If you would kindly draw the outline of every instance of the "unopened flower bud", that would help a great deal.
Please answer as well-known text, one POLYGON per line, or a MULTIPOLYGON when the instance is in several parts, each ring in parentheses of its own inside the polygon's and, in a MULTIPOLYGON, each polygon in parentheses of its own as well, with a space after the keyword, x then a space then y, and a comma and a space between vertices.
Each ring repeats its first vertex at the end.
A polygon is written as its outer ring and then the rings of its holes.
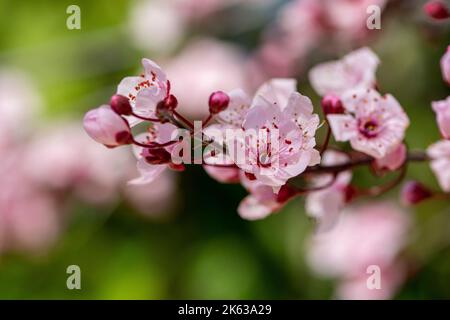
POLYGON ((339 97, 338 97, 334 95, 330 94, 323 97, 321 103, 323 111, 325 115, 332 114, 341 114, 345 111, 342 103, 339 97))
POLYGON ((103 144, 108 147, 115 147, 120 145, 129 144, 132 142, 132 137, 130 128, 127 122, 107 105, 103 105, 86 113, 83 122, 84 128, 90 137, 98 142, 103 144))
POLYGON ((406 205, 412 205, 417 204, 428 198, 432 197, 432 192, 422 184, 416 181, 407 181, 404 185, 401 191, 401 201, 406 205))
POLYGON ((426 14, 430 17, 435 19, 440 20, 446 19, 450 17, 450 13, 448 9, 445 4, 441 1, 437 0, 431 0, 433 1, 428 1, 424 6, 423 8, 426 14))
POLYGON ((224 92, 220 91, 216 91, 211 94, 209 98, 209 110, 211 114, 216 114, 220 112, 225 110, 228 107, 230 100, 229 96, 224 92))
POLYGON ((131 106, 128 98, 124 96, 116 94, 111 97, 110 103, 111 109, 120 115, 130 115, 132 112, 132 108, 131 106))

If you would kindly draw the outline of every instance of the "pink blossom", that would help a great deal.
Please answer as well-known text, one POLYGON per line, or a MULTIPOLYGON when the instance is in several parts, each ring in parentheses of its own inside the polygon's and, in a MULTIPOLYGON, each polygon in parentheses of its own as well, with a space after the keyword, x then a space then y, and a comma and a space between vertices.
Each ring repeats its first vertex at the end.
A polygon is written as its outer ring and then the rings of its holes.
MULTIPOLYGON (((330 230, 337 222, 339 218, 341 210, 344 208, 346 201, 346 190, 352 178, 352 171, 343 171, 336 176, 334 182, 332 182, 333 175, 325 174, 314 178, 314 185, 319 187, 327 185, 331 182, 333 183, 328 187, 321 190, 308 193, 306 197, 306 201, 305 205, 306 211, 310 216, 317 220, 318 224, 318 232, 324 232, 330 230)), ((332 150, 327 150, 322 157, 322 165, 328 166, 342 164, 350 160, 348 156, 344 153, 337 152, 332 150)))
POLYGON ((178 46, 186 31, 186 20, 173 1, 156 0, 137 1, 132 7, 129 22, 130 33, 134 44, 138 47, 159 54, 166 54, 171 52, 178 46))
POLYGON ((395 295, 399 288, 406 279, 406 272, 405 267, 402 263, 397 263, 386 267, 380 268, 381 279, 380 280, 380 288, 369 289, 367 283, 371 273, 365 272, 350 278, 346 278, 339 281, 336 290, 336 294, 337 298, 345 300, 384 300, 392 298, 395 295))
POLYGON ((206 116, 208 113, 208 100, 211 93, 218 90, 226 92, 238 88, 245 88, 245 77, 243 68, 244 60, 243 54, 234 46, 230 44, 211 39, 197 39, 190 42, 188 46, 172 60, 167 63, 165 69, 170 76, 173 92, 182 102, 179 107, 180 111, 190 117, 194 118, 206 116))
POLYGON ((450 192, 450 140, 442 140, 435 143, 428 147, 427 152, 428 156, 432 159, 430 163, 431 168, 438 180, 440 186, 445 192, 450 192))
POLYGON ((324 0, 323 5, 324 11, 322 19, 325 28, 328 28, 338 43, 362 40, 368 34, 367 21, 369 16, 368 9, 371 6, 376 6, 382 10, 388 0, 356 0, 352 1, 344 0, 324 0))
POLYGON ((229 92, 228 95, 230 99, 228 106, 225 110, 217 114, 215 118, 219 123, 224 124, 228 126, 239 128, 241 127, 244 121, 248 111, 251 105, 251 99, 242 89, 236 89, 229 92))
POLYGON ((406 239, 409 222, 408 216, 392 204, 382 203, 354 208, 342 213, 340 221, 330 232, 317 235, 312 239, 309 255, 309 261, 314 270, 324 275, 339 276, 347 276, 364 272, 369 265, 374 264, 381 266, 388 266, 394 261, 397 255, 406 243, 406 239))
POLYGON ((446 81, 449 86, 450 84, 450 45, 447 49, 446 53, 443 56, 440 61, 441 66, 441 70, 444 81, 446 81))
POLYGON ((445 99, 447 100, 436 101, 432 103, 432 107, 434 111, 436 114, 436 119, 442 136, 446 139, 450 139, 450 96, 445 99))
POLYGON ((92 139, 110 148, 125 144, 129 144, 131 141, 131 133, 130 128, 127 122, 107 105, 102 105, 101 107, 91 110, 85 114, 83 121, 84 129, 92 139))
POLYGON ((401 200, 404 205, 414 205, 419 203, 431 197, 433 194, 428 188, 421 183, 417 181, 407 181, 403 186, 401 192, 401 200))
MULTIPOLYGON (((118 86, 117 93, 118 94, 129 98, 130 103, 135 113, 145 117, 154 118, 155 116, 156 105, 161 101, 169 94, 169 90, 166 75, 156 63, 148 59, 142 59, 142 64, 145 72, 139 76, 133 76, 124 78, 118 86)), ((131 116, 129 119, 131 127, 132 126, 142 121, 131 116)))
POLYGON ((36 134, 27 146, 23 156, 24 169, 29 176, 40 185, 59 193, 72 191, 75 196, 84 201, 95 204, 104 204, 113 202, 118 198, 120 187, 127 179, 130 168, 134 166, 133 158, 126 149, 119 148, 112 150, 107 149, 93 141, 85 134, 80 126, 69 122, 63 122, 40 131, 36 134))
POLYGON ((14 149, 5 154, 2 154, 0 170, 1 177, 0 182, 0 250, 21 250, 35 252, 47 249, 55 240, 59 233, 61 220, 58 204, 53 196, 40 188, 24 171, 22 149, 14 149))
POLYGON ((374 165, 378 170, 385 170, 394 171, 400 168, 405 162, 407 155, 407 149, 405 144, 401 143, 390 152, 383 157, 375 160, 374 165))
POLYGON ((309 74, 310 82, 317 93, 322 96, 329 94, 334 94, 340 96, 349 90, 373 88, 376 82, 375 73, 379 64, 379 60, 375 53, 370 48, 361 48, 346 55, 340 60, 322 63, 312 68, 309 74))
MULTIPOLYGON (((137 167, 140 176, 130 181, 129 184, 148 184, 154 181, 161 173, 165 171, 171 163, 171 152, 175 146, 175 144, 169 146, 156 149, 144 148, 140 146, 133 146, 134 153, 138 160, 137 167)), ((163 124, 157 123, 147 133, 143 133, 136 137, 136 140, 142 143, 149 143, 154 142, 163 144, 170 142, 176 135, 178 128, 172 124, 168 123, 163 124)))
POLYGON ((355 208, 343 213, 339 222, 336 227, 326 233, 322 233, 314 236, 309 243, 308 262, 314 271, 324 276, 339 278, 338 297, 343 298, 357 298, 361 299, 374 298, 388 298, 392 296, 400 284, 400 279, 404 269, 399 270, 392 274, 388 273, 399 267, 398 256, 407 243, 408 230, 410 225, 409 216, 388 202, 355 208), (367 280, 370 275, 366 273, 368 267, 373 265, 377 266, 381 269, 382 275, 381 292, 372 293, 364 284, 363 279, 367 280))
POLYGON ((347 114, 332 114, 327 117, 334 136, 337 141, 350 141, 353 149, 363 152, 375 158, 379 159, 384 157, 394 150, 404 139, 406 129, 409 125, 409 120, 402 108, 395 98, 389 94, 382 96, 376 91, 372 89, 347 92, 342 101, 347 114))
POLYGON ((42 100, 33 83, 26 74, 19 70, 0 68, 0 148, 4 145, 14 143, 14 139, 20 139, 32 129, 34 125, 33 121, 37 117, 42 106, 42 100))
POLYGON ((321 160, 318 151, 314 149, 315 143, 315 132, 319 123, 319 117, 313 113, 313 107, 310 99, 296 92, 296 81, 291 79, 274 79, 263 84, 257 92, 255 97, 242 125, 240 142, 231 141, 229 149, 238 148, 245 152, 245 159, 235 159, 236 165, 246 172, 255 175, 258 180, 265 184, 276 188, 285 184, 288 179, 296 176, 303 172, 307 166, 316 164, 321 160))

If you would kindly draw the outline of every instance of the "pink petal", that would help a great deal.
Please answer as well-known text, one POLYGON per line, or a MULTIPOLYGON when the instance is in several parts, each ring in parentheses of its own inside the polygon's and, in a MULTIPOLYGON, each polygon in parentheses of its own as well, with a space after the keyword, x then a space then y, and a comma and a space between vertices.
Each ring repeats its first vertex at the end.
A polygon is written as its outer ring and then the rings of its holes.
POLYGON ((407 149, 405 145, 405 144, 402 143, 388 153, 383 157, 375 161, 375 165, 380 169, 385 169, 393 171, 398 169, 399 168, 404 164, 406 157, 407 153, 407 149))
POLYGON ((165 83, 167 80, 165 73, 162 70, 159 65, 156 64, 156 63, 149 59, 143 58, 142 60, 142 64, 144 68, 145 76, 148 80, 149 79, 153 80, 154 76, 155 76, 158 81, 165 83))

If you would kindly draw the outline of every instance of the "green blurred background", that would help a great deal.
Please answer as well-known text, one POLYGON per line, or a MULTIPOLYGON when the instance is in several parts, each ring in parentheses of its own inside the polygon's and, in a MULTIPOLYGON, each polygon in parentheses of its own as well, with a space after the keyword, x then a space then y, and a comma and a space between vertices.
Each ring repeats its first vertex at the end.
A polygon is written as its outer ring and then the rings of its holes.
MULTIPOLYGON (((75 203, 71 208, 70 220, 58 242, 47 253, 34 256, 8 253, 0 257, 0 298, 9 299, 69 298, 108 299, 326 299, 333 297, 333 281, 318 278, 305 264, 305 239, 313 233, 314 223, 305 216, 302 198, 294 200, 281 212, 262 221, 252 222, 242 220, 236 213, 237 206, 246 193, 240 186, 219 184, 206 175, 200 166, 190 166, 184 173, 178 174, 176 203, 167 218, 155 221, 139 215, 124 203, 105 209, 75 203), (66 267, 72 264, 81 266, 82 290, 66 289, 66 267)), ((0 0, 0 65, 16 67, 26 71, 36 84, 45 101, 45 117, 50 120, 65 117, 82 119, 84 112, 107 101, 122 78, 140 70, 140 57, 154 58, 151 53, 135 48, 130 41, 127 29, 130 8, 135 4, 129 1, 10 1, 0 0), (66 9, 72 3, 81 7, 81 30, 67 30, 66 25, 66 9)), ((449 39, 448 25, 443 29, 423 22, 420 18, 420 1, 405 11, 395 7, 383 16, 381 32, 369 44, 379 55, 382 62, 377 74, 382 89, 391 93, 402 103, 412 122, 407 134, 407 142, 411 148, 424 148, 440 138, 429 102, 447 97, 449 90, 442 81, 438 62, 449 39)), ((410 210, 416 222, 409 250, 416 256, 421 267, 399 292, 396 298, 450 298, 450 209, 447 200, 422 204, 410 210)), ((259 20, 259 25, 236 35, 228 32, 213 30, 214 36, 234 43, 249 51, 258 44, 262 30, 274 17, 269 9, 259 20)), ((437 188, 434 176, 426 165, 412 165, 408 175, 437 188)), ((301 92, 312 97, 317 107, 319 100, 302 73, 299 77, 301 92)), ((354 180, 362 185, 375 181, 365 170, 356 171, 354 180)), ((312 54, 311 63, 340 56, 344 51, 329 55, 312 54)), ((386 196, 397 201, 398 189, 386 196)), ((199 34, 210 32, 201 29, 188 31, 199 34)))

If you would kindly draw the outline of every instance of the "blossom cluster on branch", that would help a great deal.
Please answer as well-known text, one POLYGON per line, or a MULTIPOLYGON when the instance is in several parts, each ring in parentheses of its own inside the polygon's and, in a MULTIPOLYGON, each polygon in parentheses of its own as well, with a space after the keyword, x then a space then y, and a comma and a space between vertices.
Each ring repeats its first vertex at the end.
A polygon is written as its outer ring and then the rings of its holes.
MULTIPOLYGON (((240 203, 238 211, 242 218, 251 220, 260 219, 280 210, 288 201, 299 195, 306 195, 306 208, 309 214, 318 220, 320 229, 331 228, 345 205, 361 196, 377 196, 390 190, 405 179, 407 164, 412 161, 429 161, 443 192, 432 191, 418 182, 408 182, 402 191, 402 199, 410 205, 450 191, 450 98, 432 103, 443 139, 433 144, 425 151, 409 151, 404 141, 410 121, 404 109, 394 95, 379 92, 375 73, 381 61, 370 48, 361 48, 344 56, 341 60, 322 63, 312 68, 309 74, 311 85, 322 98, 321 105, 322 121, 316 112, 310 98, 298 92, 296 79, 272 79, 263 84, 252 97, 239 88, 228 92, 217 91, 212 93, 208 102, 210 115, 201 122, 193 122, 178 112, 178 99, 172 94, 170 81, 162 69, 150 59, 142 59, 144 71, 140 76, 126 77, 120 83, 109 104, 90 111, 84 117, 84 128, 92 138, 110 148, 132 144, 140 176, 129 183, 136 184, 150 183, 166 169, 183 171, 188 163, 202 164, 208 174, 221 183, 241 183, 250 194, 240 203), (366 165, 376 177, 394 171, 395 177, 387 183, 364 189, 352 184, 352 169, 366 165), (332 136, 336 142, 348 142, 352 149, 330 145, 332 136), (318 130, 324 130, 324 140, 319 144, 315 141, 318 130)), ((441 60, 443 79, 449 83, 449 50, 441 60)))

